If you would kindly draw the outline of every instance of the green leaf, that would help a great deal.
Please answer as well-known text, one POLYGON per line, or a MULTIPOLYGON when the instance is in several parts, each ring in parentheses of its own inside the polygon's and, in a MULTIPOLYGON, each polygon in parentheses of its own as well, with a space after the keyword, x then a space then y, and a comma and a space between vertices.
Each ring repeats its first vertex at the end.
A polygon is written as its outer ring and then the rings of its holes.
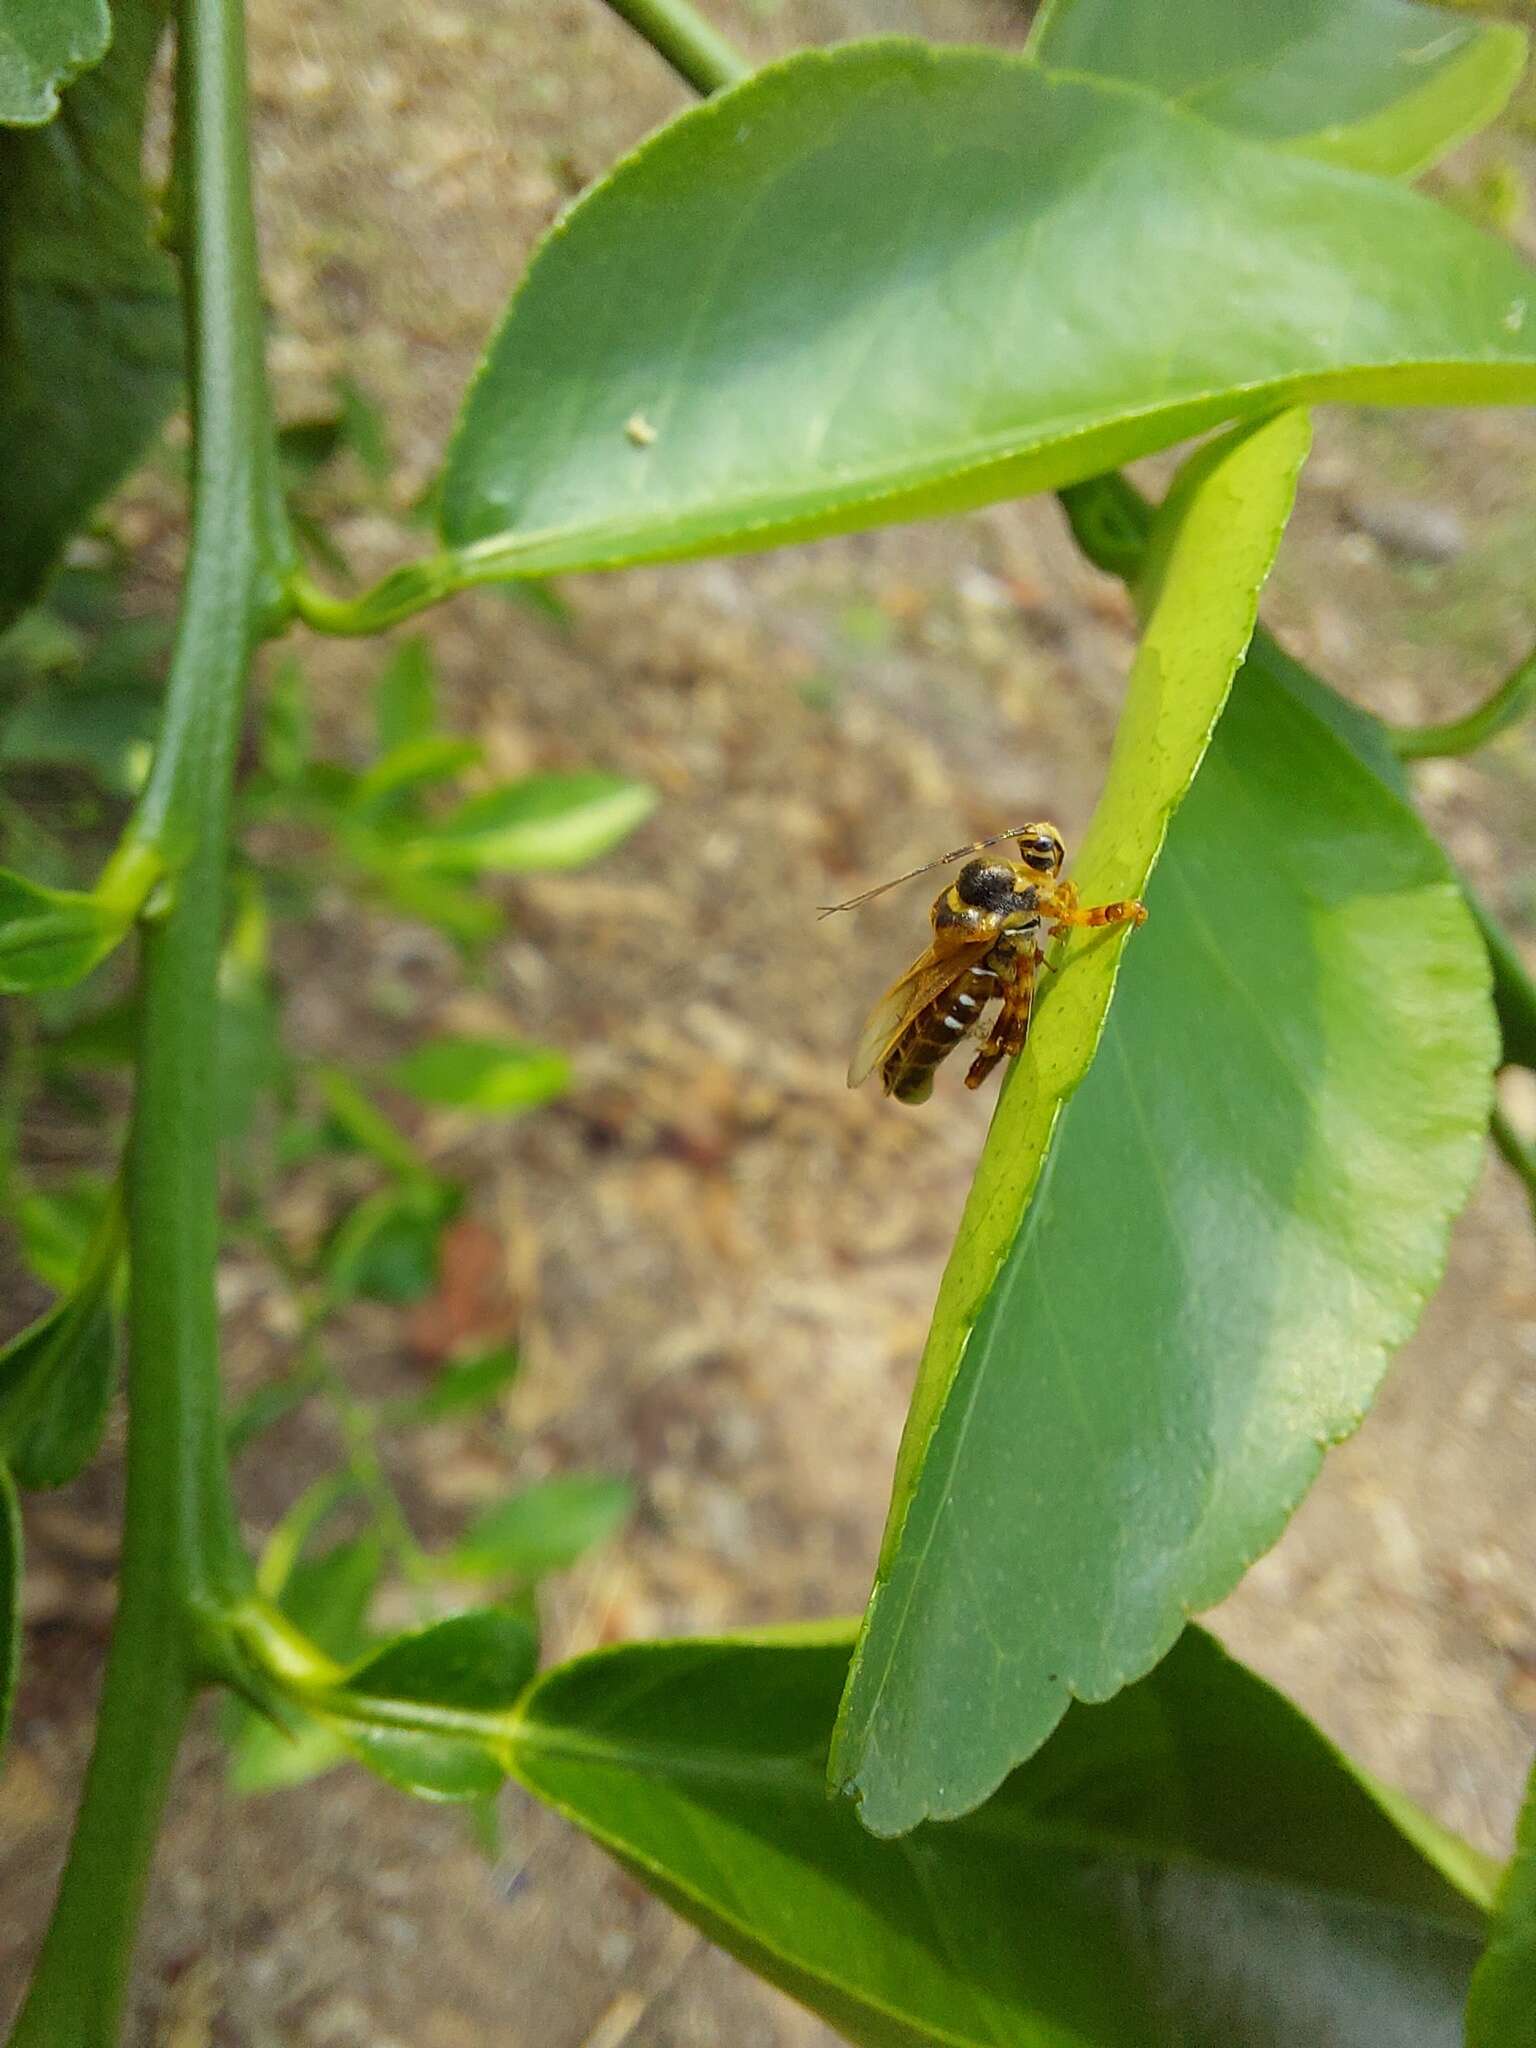
POLYGON ((82 1171, 45 1191, 31 1189, 14 1204, 25 1264, 44 1284, 60 1294, 72 1293, 80 1284, 113 1199, 113 1184, 100 1174, 82 1171))
POLYGON ((260 760, 265 773, 281 785, 298 783, 308 769, 313 746, 308 681, 302 665, 290 655, 278 661, 263 696, 259 741, 260 760))
POLYGON ((50 121, 59 109, 59 89, 104 56, 111 38, 111 22, 106 0, 8 0, 0 24, 0 124, 33 125, 50 121))
POLYGON ((98 1257, 82 1276, 79 1286, 0 1350, 0 1458, 23 1488, 38 1489, 63 1485, 85 1467, 99 1446, 117 1376, 120 1333, 112 1299, 116 1241, 111 1251, 98 1257))
POLYGON ((567 1474, 541 1482, 480 1514, 445 1560, 451 1570, 472 1577, 512 1577, 528 1581, 568 1567, 590 1549, 614 1536, 633 1510, 632 1488, 623 1479, 597 1474, 567 1474))
POLYGON ((351 795, 350 809, 361 818, 384 811, 403 795, 457 775, 480 761, 484 750, 478 742, 447 733, 427 733, 404 740, 379 758, 357 781, 351 795))
MULTIPOLYGON (((180 386, 181 323, 172 265, 157 244, 140 172, 146 89, 160 38, 164 10, 152 0, 116 0, 112 46, 103 62, 69 89, 61 118, 43 129, 0 135, 0 475, 4 480, 5 549, 0 564, 0 624, 12 618, 37 596, 68 536, 135 462, 177 397, 180 386)), ((57 13, 53 0, 31 0, 33 12, 57 13)))
MULTIPOLYGON (((1446 1234, 1479 1166, 1496 1050, 1484 952, 1444 857, 1416 819, 1268 669, 1259 648, 1246 664, 1203 769, 1172 827, 1095 1065, 1063 1113, 1032 1204, 992 1286, 957 1303, 948 1277, 935 1327, 970 1332, 947 1402, 911 1451, 841 1730, 836 1770, 879 1832, 966 1810, 1045 1737, 1072 1696, 1100 1701, 1151 1666, 1191 1612, 1215 1603, 1273 1540, 1316 1472, 1323 1448, 1354 1428, 1443 1268, 1446 1234)), ((1006 1092, 993 1143, 1028 1128, 1034 1082, 1026 1071, 1006 1092)))
POLYGON ((386 1645, 327 1695, 326 1710, 353 1756, 402 1789, 436 1800, 479 1800, 494 1794, 505 1776, 505 1735, 498 1725, 533 1678, 538 1656, 537 1630, 525 1616, 495 1609, 456 1616, 386 1645), (474 1728, 475 1718, 491 1725, 474 1728))
POLYGON ((1489 1945, 1475 1972, 1467 2012, 1467 2048, 1536 2048, 1536 1774, 1534 1770, 1519 1823, 1515 1851, 1500 1887, 1489 1945))
POLYGON ((603 773, 581 772, 531 776, 470 798, 426 835, 399 849, 402 860, 440 875, 561 869, 583 865, 612 849, 652 812, 657 798, 647 785, 603 773))
POLYGON ((122 941, 134 914, 121 903, 81 892, 43 887, 9 871, 0 870, 0 994, 31 994, 43 989, 68 987, 81 980, 122 941))
POLYGON ((434 668, 428 643, 418 635, 403 640, 393 651, 376 684, 373 703, 378 753, 385 755, 408 742, 426 737, 436 726, 436 692, 434 668))
MULTIPOLYGON (((383 1552, 377 1536, 368 1534, 296 1563, 276 1596, 283 1612, 309 1639, 331 1656, 345 1662, 361 1654, 366 1640, 366 1618, 382 1568, 383 1552)), ((238 1699, 228 1701, 223 1731, 231 1753, 230 1779, 235 1790, 247 1795, 303 1782, 348 1759, 348 1747, 331 1726, 294 1709, 294 1726, 285 1730, 238 1699)))
POLYGON ((1495 118, 1521 76, 1526 38, 1508 24, 1478 21, 1406 0, 1177 0, 1047 0, 1033 29, 1028 51, 1044 65, 1140 84, 1186 110, 1252 138, 1386 176, 1412 176, 1495 118))
POLYGON ((620 1646, 554 1669, 536 1683, 517 1712, 510 1764, 520 1783, 582 1828, 711 1938, 868 2048, 998 2048, 1431 2048, 1452 2048, 1481 1916, 1447 1875, 1407 1839, 1344 1760, 1289 1703, 1191 1629, 1155 1673, 1102 1709, 1074 1708, 1051 1742, 976 1815, 893 1843, 868 1836, 847 1805, 825 1799, 825 1737, 848 1661, 842 1633, 620 1646))
POLYGON ((323 1264, 329 1294, 337 1302, 362 1296, 400 1307, 426 1298, 437 1285, 443 1230, 461 1205, 462 1189, 446 1183, 414 1184, 385 1189, 365 1199, 350 1211, 327 1248, 323 1264))
POLYGON ((390 1067, 389 1079, 423 1103, 472 1110, 485 1115, 502 1115, 530 1109, 563 1093, 569 1085, 570 1071, 566 1056, 546 1048, 507 1041, 457 1037, 444 1037, 422 1043, 390 1067))
POLYGON ((1380 403, 1516 402, 1536 393, 1536 288, 1526 266, 1439 207, 1376 179, 1250 143, 1119 85, 1050 73, 1017 56, 888 40, 796 55, 679 117, 570 211, 537 253, 468 398, 445 474, 441 530, 471 580, 734 550, 944 513, 1082 478, 1218 423, 1318 397, 1380 403), (772 335, 772 349, 743 348, 742 335, 772 335))
POLYGON ((521 1363, 519 1354, 513 1346, 503 1346, 454 1362, 443 1368, 423 1393, 391 1405, 387 1411, 391 1423, 432 1422, 478 1410, 490 1405, 516 1379, 521 1363))
POLYGON ((0 721, 0 763, 79 769, 91 774, 108 793, 131 796, 142 786, 160 723, 160 692, 146 680, 123 680, 97 687, 53 684, 30 694, 0 721))
POLYGON ((403 1181, 433 1183, 430 1171, 407 1139, 342 1068, 335 1067, 316 1067, 311 1074, 323 1097, 330 1121, 345 1140, 371 1155, 403 1181))
POLYGON ((23 1559, 23 1536, 18 1495, 8 1469, 0 1458, 0 1758, 3 1754, 13 1698, 19 1672, 21 1645, 21 1602, 23 1559))

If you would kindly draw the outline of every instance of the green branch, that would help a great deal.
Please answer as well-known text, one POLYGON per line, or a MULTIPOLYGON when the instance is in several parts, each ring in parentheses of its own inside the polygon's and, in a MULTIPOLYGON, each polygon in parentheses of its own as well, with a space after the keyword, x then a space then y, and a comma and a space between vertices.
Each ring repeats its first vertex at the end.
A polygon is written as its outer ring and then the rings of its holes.
POLYGON ((705 97, 749 76, 751 67, 686 0, 606 0, 611 9, 640 34, 686 83, 705 97))
POLYGON ((126 1180, 131 1268, 127 1479, 120 1595, 91 1762, 59 1897, 11 2048, 109 2048, 116 2040, 144 1884, 186 1713, 203 1672, 200 1640, 210 1609, 240 1597, 250 1577, 234 1526, 222 1445, 214 1272, 218 1243, 218 1121, 215 1085, 216 990, 234 759, 247 669, 255 643, 278 615, 288 551, 275 483, 249 170, 243 17, 239 0, 180 0, 176 114, 179 185, 188 214, 186 295, 194 438, 191 548, 160 746, 124 848, 152 851, 167 871, 143 915, 141 1051, 126 1180))
POLYGON ((1532 651, 1487 700, 1463 718, 1445 723, 1414 727, 1388 727, 1388 737, 1396 755, 1407 761, 1465 754, 1483 746, 1536 709, 1536 650, 1532 651))
POLYGON ((1536 1216, 1536 1147, 1524 1141, 1502 1108, 1495 1107, 1490 1124, 1490 1135, 1499 1152, 1522 1180, 1533 1211, 1536 1216))

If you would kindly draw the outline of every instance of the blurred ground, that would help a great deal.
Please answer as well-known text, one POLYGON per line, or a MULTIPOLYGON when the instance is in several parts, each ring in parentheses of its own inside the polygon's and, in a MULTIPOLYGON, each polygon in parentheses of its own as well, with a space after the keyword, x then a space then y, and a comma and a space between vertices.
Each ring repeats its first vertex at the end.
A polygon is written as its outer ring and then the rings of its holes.
MULTIPOLYGON (((1049 503, 758 558, 570 583, 569 635, 488 593, 428 622, 459 720, 486 739, 497 769, 594 764, 651 779, 664 797, 655 819, 599 870, 518 889, 515 933, 475 992, 435 941, 345 912, 285 960, 294 1034, 309 1051, 401 1046, 426 1027, 502 1028, 572 1048, 579 1082, 564 1104, 495 1133, 428 1126, 437 1154, 474 1178, 473 1217, 494 1235, 529 1363, 503 1427, 420 1435, 401 1480, 427 1533, 518 1479, 574 1463, 632 1472, 644 1499, 636 1534, 557 1590, 551 1645, 857 1609, 866 1592, 908 1380, 988 1109, 953 1085, 915 1114, 841 1084, 862 1005, 914 948, 922 891, 821 926, 813 906, 978 832, 1044 809, 1075 839, 1093 804, 1133 637, 1123 597, 1077 560, 1049 503)), ((236 1806, 206 1729, 190 1748, 152 1897, 133 2041, 260 2048, 807 2048, 832 2036, 681 1927, 559 1823, 513 1809, 507 1855, 491 1869, 450 1814, 409 1804, 357 1773, 236 1806)), ((535 234, 578 187, 683 99, 663 67, 589 0, 365 0, 343 11, 262 0, 253 8, 261 180, 284 414, 321 408, 343 368, 385 403, 405 461, 397 511, 427 482, 462 383, 535 234)), ((1490 1848, 1503 1846, 1536 1730, 1536 1262, 1524 1201, 1496 1161, 1458 1232, 1451 1275, 1373 1415, 1215 1625, 1369 1765, 1490 1848)), ((1372 706, 1406 719, 1448 715, 1479 698, 1536 636, 1536 423, 1503 415, 1326 418, 1267 611, 1290 645, 1372 706)), ((31 1510, 28 1679, 0 1804, 0 1982, 16 1981, 61 1852, 109 1610, 115 1478, 108 1467, 31 1510)), ((1424 775, 1426 802, 1467 868, 1529 937, 1536 915, 1536 757, 1529 735, 1424 775)), ((1017 9, 962 0, 721 5, 715 14, 758 52, 881 27, 1021 40, 1017 9)), ((278 1369, 286 1334, 246 1273, 226 1275, 236 1382, 278 1369)), ((303 651, 336 736, 356 732, 377 652, 319 644, 303 651)), ((258 1522, 330 1457, 317 1424, 278 1433, 245 1501, 258 1522)), ((360 1386, 395 1388, 420 1371, 396 1317, 358 1320, 348 1367, 360 1386)), ((353 507, 343 534, 358 562, 383 568, 409 546, 398 519, 353 507)), ((168 577, 176 549, 154 497, 129 510, 150 562, 168 577)), ((1492 157, 1523 166, 1526 142, 1511 128, 1492 157)))

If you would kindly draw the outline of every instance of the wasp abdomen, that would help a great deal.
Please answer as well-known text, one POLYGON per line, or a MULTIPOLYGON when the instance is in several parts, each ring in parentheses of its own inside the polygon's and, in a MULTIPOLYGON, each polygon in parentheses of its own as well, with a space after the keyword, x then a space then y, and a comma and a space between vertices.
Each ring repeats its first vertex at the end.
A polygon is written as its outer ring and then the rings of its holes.
POLYGON ((968 970, 962 977, 916 1017, 885 1058, 880 1071, 886 1093, 911 1104, 923 1101, 931 1094, 937 1067, 980 1023, 985 1006, 1003 993, 999 977, 985 962, 968 970))

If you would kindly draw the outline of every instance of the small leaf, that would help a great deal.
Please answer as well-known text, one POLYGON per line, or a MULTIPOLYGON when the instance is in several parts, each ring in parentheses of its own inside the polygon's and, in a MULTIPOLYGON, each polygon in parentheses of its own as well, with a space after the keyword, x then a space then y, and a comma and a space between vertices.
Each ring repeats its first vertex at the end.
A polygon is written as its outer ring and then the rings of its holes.
POLYGON ((1518 1826, 1515 1850, 1500 1887, 1488 1946, 1474 1974, 1467 2012, 1467 2048, 1536 2048, 1536 1773, 1534 1769, 1518 1826))
POLYGON ((526 1618, 509 1612, 492 1610, 456 1616, 388 1644, 327 1695, 327 1712, 353 1756, 399 1787, 430 1799, 483 1800, 496 1793, 505 1775, 505 1731, 495 1724, 509 1712, 534 1675, 538 1652, 537 1631, 526 1618), (479 1732, 463 1732, 455 1717, 483 1717, 490 1725, 479 1732), (439 1730, 430 1726, 434 1712, 442 1716, 439 1730))
POLYGON ((402 856, 435 873, 452 874, 560 869, 582 865, 600 856, 626 837, 655 808, 655 793, 645 785, 602 773, 536 775, 469 799, 427 835, 402 850, 402 856))
POLYGON ((106 0, 8 0, 0 24, 0 124, 33 125, 49 122, 59 109, 59 89, 104 56, 111 38, 111 23, 106 0))
POLYGON ((80 1173, 47 1191, 30 1191, 16 1203, 16 1217, 24 1257, 30 1270, 47 1286, 61 1294, 72 1293, 81 1282, 87 1262, 113 1198, 113 1184, 100 1174, 80 1173))
MULTIPOLYGON (((6 478, 5 552, 0 560, 0 625, 36 599, 69 535, 133 465, 179 395, 182 352, 180 306, 172 264, 157 243, 140 171, 146 96, 165 16, 159 0, 117 0, 112 10, 112 44, 103 61, 69 88, 62 118, 46 128, 0 135, 0 326, 7 340, 0 376, 0 474, 6 478)), ((78 19, 86 10, 82 0, 23 0, 31 17, 78 19)), ((97 0, 88 10, 100 22, 106 11, 97 0)))
POLYGON ((523 1787, 573 1821, 704 1933, 866 2048, 1321 2048, 1452 2048, 1482 1916, 1459 1887, 1478 1860, 1418 1815, 1414 1834, 1288 1702, 1192 1628, 1155 1672, 1101 1708, 1074 1707, 1049 1744, 975 1815, 892 1843, 875 1839, 823 1789, 827 1727, 848 1666, 848 1636, 828 1628, 729 1640, 632 1644, 581 1658, 541 1676, 516 1712, 509 1763, 523 1787))
POLYGON ((402 741, 380 757, 354 784, 349 809, 361 820, 385 810, 404 795, 458 775, 481 760, 484 751, 478 742, 443 733, 426 733, 402 741))
POLYGON ((424 1103, 471 1110, 487 1115, 515 1113, 537 1106, 563 1093, 570 1083, 569 1063, 562 1054, 545 1048, 508 1041, 445 1037, 423 1043, 393 1065, 388 1073, 395 1084, 424 1103))
POLYGON ((324 1100, 331 1123, 345 1140, 371 1155, 404 1181, 432 1184, 432 1175, 408 1140, 342 1068, 326 1066, 313 1069, 311 1074, 324 1100))
POLYGON ((1073 481, 1227 421, 1323 398, 1368 403, 1508 403, 1536 395, 1536 276, 1505 249, 1417 195, 1361 174, 1254 144, 1121 85, 1048 71, 1014 55, 890 39, 791 56, 675 119, 572 208, 536 253, 467 398, 445 472, 440 524, 462 574, 479 580, 731 551, 948 512, 1073 481), (637 414, 655 430, 641 446, 625 430, 637 414), (775 335, 767 356, 741 337, 775 335))
POLYGON ((0 1462, 7 1463, 19 1484, 28 1489, 52 1488, 68 1482, 89 1462, 100 1442, 117 1376, 120 1333, 111 1298, 113 1262, 104 1258, 74 1291, 0 1350, 0 1462))
POLYGON ((401 1306, 425 1299, 437 1285, 443 1231, 461 1204, 463 1191, 449 1184, 414 1184, 382 1190, 351 1209, 326 1250, 323 1264, 328 1290, 336 1302, 359 1297, 401 1306))
POLYGON ((401 1423, 431 1422, 471 1412, 490 1405, 512 1383, 520 1369, 520 1357, 514 1346, 500 1346, 477 1356, 455 1361, 442 1370, 422 1394, 403 1400, 389 1408, 389 1420, 401 1423))
POLYGON ((526 1581, 566 1568, 617 1532, 633 1510, 633 1491, 625 1480, 602 1475, 568 1474, 539 1483, 480 1514, 446 1559, 450 1569, 469 1577, 512 1577, 526 1581))
POLYGON ((23 1536, 18 1495, 4 1459, 0 1456, 0 1759, 3 1755, 12 1703, 19 1671, 21 1647, 21 1603, 23 1556, 23 1536))
POLYGON ((105 791, 115 795, 132 795, 142 786, 160 722, 161 702, 159 687, 147 680, 123 679, 100 687, 56 682, 19 702, 0 723, 0 763, 81 770, 93 777, 105 791))
MULTIPOLYGON (((361 1654, 366 1640, 366 1618, 382 1568, 383 1554, 378 1538, 371 1534, 337 1545, 313 1559, 300 1559, 276 1595, 282 1611, 314 1644, 343 1663, 361 1654)), ((287 1731, 239 1700, 229 1701, 223 1730, 231 1752, 231 1783, 237 1792, 248 1794, 301 1783, 348 1759, 348 1748, 332 1727, 294 1708, 294 1726, 287 1731)))
POLYGON ((1509 24, 1472 20, 1411 0, 1330 0, 1322 7, 1287 3, 1233 5, 1229 0, 1050 0, 1038 16, 1027 49, 1042 65, 1131 82, 1240 134, 1354 168, 1394 176, 1412 176, 1495 118, 1519 79, 1525 59, 1525 37, 1509 24))
POLYGON ((299 782, 309 765, 313 744, 308 682, 304 668, 290 655, 277 663, 263 697, 259 742, 260 761, 267 775, 282 786, 299 782))
POLYGON ((344 375, 337 380, 336 388, 340 409, 340 425, 342 438, 376 488, 382 489, 390 480, 393 458, 386 416, 383 410, 352 377, 344 375))
POLYGON ((45 989, 68 987, 81 980, 122 941, 131 921, 131 912, 86 893, 44 887, 0 869, 0 994, 30 994, 45 989))
POLYGON ((378 752, 384 756, 408 742, 424 738, 435 730, 437 713, 435 677, 430 648, 424 637, 414 636, 403 640, 394 650, 381 673, 374 692, 374 716, 378 752))

